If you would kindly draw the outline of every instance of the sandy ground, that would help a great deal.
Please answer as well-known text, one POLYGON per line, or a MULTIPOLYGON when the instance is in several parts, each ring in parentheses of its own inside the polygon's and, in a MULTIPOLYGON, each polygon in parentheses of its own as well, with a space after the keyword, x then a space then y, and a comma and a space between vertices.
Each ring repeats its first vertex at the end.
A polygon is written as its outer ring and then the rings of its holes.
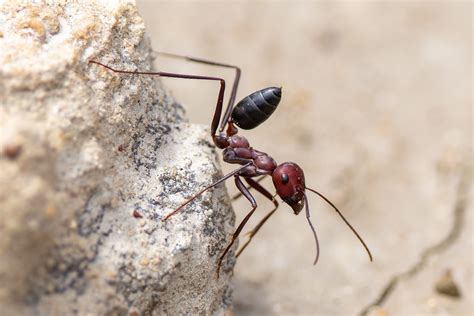
MULTIPOLYGON (((276 113, 264 124, 255 130, 242 132, 256 148, 269 153, 279 162, 294 161, 305 169, 307 185, 322 191, 340 208, 369 244, 375 259, 371 264, 357 239, 331 209, 315 196, 309 196, 312 215, 321 242, 321 258, 317 266, 312 266, 314 243, 303 214, 297 217, 284 204, 257 236, 238 262, 235 272, 234 315, 355 315, 369 311, 374 315, 473 315, 473 235, 471 174, 472 146, 472 4, 468 2, 270 2, 163 2, 141 1, 139 5, 155 49, 196 56, 239 65, 243 70, 239 98, 267 86, 283 86, 283 99, 276 113), (462 296, 454 298, 436 292, 435 285, 448 269, 462 296)), ((167 79, 166 83, 187 108, 191 122, 210 124, 217 91, 215 84, 167 79)), ((233 71, 160 58, 156 64, 160 70, 223 76, 231 82, 233 71)), ((249 228, 271 207, 271 203, 259 198, 260 211, 249 228)), ((244 200, 234 204, 239 219, 250 208, 244 200)), ((271 181, 265 180, 265 186, 273 190, 271 181)), ((228 187, 230 192, 236 192, 230 180, 228 187)))

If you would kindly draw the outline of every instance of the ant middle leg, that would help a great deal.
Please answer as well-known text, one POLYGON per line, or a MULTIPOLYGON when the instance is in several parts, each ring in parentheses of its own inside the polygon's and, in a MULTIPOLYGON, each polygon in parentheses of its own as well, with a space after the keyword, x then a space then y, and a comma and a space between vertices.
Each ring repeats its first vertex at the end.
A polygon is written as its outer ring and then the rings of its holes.
POLYGON ((237 187, 247 199, 251 203, 252 207, 251 211, 249 212, 241 222, 233 234, 230 242, 224 251, 221 255, 218 262, 216 273, 218 279, 219 277, 220 269, 224 258, 238 237, 245 225, 253 214, 257 207, 257 204, 255 199, 243 183, 239 176, 235 174, 235 183, 237 187))
POLYGON ((248 239, 241 247, 236 254, 238 258, 243 251, 248 245, 252 239, 259 230, 271 216, 275 213, 279 206, 278 202, 271 194, 271 193, 258 183, 258 180, 256 181, 250 178, 245 178, 246 182, 260 193, 273 202, 274 208, 268 213, 265 216, 251 231, 247 233, 248 239))
MULTIPOLYGON (((235 201, 236 200, 243 196, 244 195, 240 192, 237 193, 233 196, 231 197, 231 201, 235 201)), ((263 175, 256 180, 253 180, 258 183, 265 179, 266 175, 263 175)), ((248 189, 249 190, 253 187, 249 185, 245 187, 248 189)), ((247 179, 246 177, 245 179, 247 179)))

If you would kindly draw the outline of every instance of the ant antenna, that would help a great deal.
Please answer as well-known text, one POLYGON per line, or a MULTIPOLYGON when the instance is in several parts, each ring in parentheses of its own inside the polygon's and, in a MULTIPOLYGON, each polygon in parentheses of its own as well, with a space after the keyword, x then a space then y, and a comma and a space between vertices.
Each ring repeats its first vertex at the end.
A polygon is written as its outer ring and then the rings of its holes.
POLYGON ((309 209, 308 200, 306 194, 304 194, 305 205, 306 211, 306 217, 313 233, 316 245, 316 257, 313 264, 315 266, 318 261, 320 252, 319 248, 319 244, 316 232, 314 227, 310 219, 310 213, 309 209))
MULTIPOLYGON (((346 219, 334 204, 328 199, 323 195, 317 191, 313 189, 306 187, 306 189, 311 191, 319 196, 330 205, 334 208, 335 211, 339 214, 342 219, 346 224, 352 231, 363 245, 370 259, 370 261, 374 261, 371 253, 368 247, 364 241, 354 228, 346 219)), ((305 196, 305 201, 306 199, 306 194, 305 196)))

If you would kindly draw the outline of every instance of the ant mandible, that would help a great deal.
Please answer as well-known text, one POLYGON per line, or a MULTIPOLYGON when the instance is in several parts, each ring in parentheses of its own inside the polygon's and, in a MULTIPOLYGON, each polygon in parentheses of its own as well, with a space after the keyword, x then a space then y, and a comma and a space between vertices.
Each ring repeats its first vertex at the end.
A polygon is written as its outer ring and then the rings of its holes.
POLYGON ((223 149, 223 160, 228 163, 243 165, 195 194, 161 220, 165 221, 178 212, 185 206, 205 192, 233 176, 236 186, 241 193, 252 204, 252 209, 243 219, 233 234, 230 242, 219 258, 216 272, 218 277, 223 260, 246 224, 257 208, 257 202, 248 189, 252 188, 274 203, 274 207, 248 234, 249 238, 236 255, 237 258, 247 246, 258 231, 277 209, 279 205, 274 196, 278 196, 293 209, 294 214, 298 215, 305 206, 306 217, 313 234, 316 246, 316 257, 313 264, 317 264, 319 257, 319 244, 316 232, 310 218, 310 212, 307 197, 305 191, 308 190, 318 195, 334 209, 363 245, 372 262, 372 255, 368 247, 361 237, 332 202, 319 192, 306 186, 303 170, 296 163, 290 162, 285 162, 278 165, 272 157, 265 153, 252 148, 246 138, 237 134, 238 130, 236 126, 246 130, 255 128, 269 118, 279 104, 281 97, 281 88, 271 87, 259 90, 247 96, 235 105, 234 105, 241 73, 240 67, 197 58, 169 53, 156 52, 161 55, 209 65, 235 69, 235 77, 227 107, 221 121, 224 93, 226 84, 224 79, 217 77, 161 72, 147 72, 119 70, 97 61, 91 60, 89 62, 103 67, 113 72, 122 74, 143 75, 189 79, 219 81, 220 85, 216 107, 211 125, 211 136, 214 143, 219 149, 223 149), (273 195, 258 182, 266 176, 271 176, 277 193, 273 195), (244 185, 242 178, 249 186, 244 185), (255 177, 261 177, 254 181, 255 177))

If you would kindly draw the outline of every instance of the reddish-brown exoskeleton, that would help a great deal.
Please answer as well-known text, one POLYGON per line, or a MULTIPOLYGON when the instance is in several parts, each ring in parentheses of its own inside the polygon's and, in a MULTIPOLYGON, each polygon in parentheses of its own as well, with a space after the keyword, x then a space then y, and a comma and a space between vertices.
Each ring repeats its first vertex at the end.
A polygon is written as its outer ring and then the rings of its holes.
POLYGON ((291 207, 296 216, 305 207, 306 217, 311 228, 316 244, 316 257, 313 264, 316 264, 319 258, 319 245, 316 232, 310 220, 310 214, 307 197, 305 191, 308 190, 316 194, 330 204, 361 242, 372 261, 372 256, 366 244, 357 232, 350 224, 332 202, 315 190, 307 187, 305 183, 304 171, 294 162, 285 162, 278 165, 272 157, 265 153, 252 148, 246 138, 237 134, 238 130, 236 125, 243 129, 252 129, 264 122, 275 110, 281 100, 281 88, 271 87, 254 92, 234 105, 241 72, 240 68, 236 66, 209 61, 192 57, 166 53, 157 53, 167 56, 205 64, 235 69, 235 77, 227 107, 221 121, 225 83, 223 78, 162 72, 146 72, 118 70, 96 61, 90 61, 90 63, 96 64, 116 73, 138 75, 151 75, 177 78, 219 81, 220 85, 216 107, 211 125, 211 135, 214 143, 218 148, 223 149, 223 161, 242 166, 231 172, 215 182, 196 193, 170 213, 163 217, 163 221, 167 220, 200 195, 233 176, 235 183, 242 195, 246 197, 252 206, 251 210, 243 219, 232 236, 231 240, 219 258, 216 271, 218 276, 223 259, 256 209, 257 204, 249 189, 253 188, 274 203, 274 207, 257 225, 250 233, 247 241, 236 254, 237 258, 247 246, 253 237, 277 209, 279 204, 273 197, 277 195, 291 207), (277 194, 273 195, 258 182, 266 176, 271 176, 277 194), (241 179, 248 183, 249 187, 245 186, 241 179), (261 177, 254 181, 255 177, 261 177))

